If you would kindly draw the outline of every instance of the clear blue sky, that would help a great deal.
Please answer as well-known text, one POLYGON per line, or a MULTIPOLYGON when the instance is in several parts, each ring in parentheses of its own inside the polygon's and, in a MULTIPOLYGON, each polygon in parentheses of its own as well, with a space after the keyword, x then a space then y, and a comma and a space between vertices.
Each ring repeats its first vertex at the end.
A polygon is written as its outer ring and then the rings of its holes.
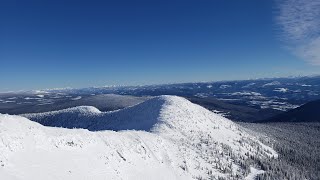
POLYGON ((275 2, 270 0, 247 0, 243 1, 233 0, 148 0, 144 1, 136 0, 91 1, 47 0, 30 1, 20 0, 5 0, 0 2, 0 91, 27 89, 35 89, 59 87, 80 87, 122 84, 126 85, 219 80, 242 79, 277 76, 283 76, 319 73, 319 67, 311 65, 294 56, 284 47, 278 32, 279 27, 275 24, 275 2))

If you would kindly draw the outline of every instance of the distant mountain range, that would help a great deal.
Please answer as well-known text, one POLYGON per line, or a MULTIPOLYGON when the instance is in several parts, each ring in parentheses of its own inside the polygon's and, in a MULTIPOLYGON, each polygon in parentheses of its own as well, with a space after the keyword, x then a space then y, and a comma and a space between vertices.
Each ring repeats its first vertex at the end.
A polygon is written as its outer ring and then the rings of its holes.
POLYGON ((305 104, 297 108, 293 109, 289 111, 275 116, 259 122, 320 122, 320 100, 315 100, 317 101, 312 101, 305 104))
POLYGON ((255 108, 253 107, 235 104, 230 103, 215 99, 216 98, 208 97, 204 98, 196 97, 187 97, 187 99, 194 103, 202 106, 209 110, 214 111, 212 112, 218 113, 234 121, 247 122, 252 122, 264 120, 268 118, 270 118, 276 115, 283 113, 283 111, 268 108, 266 109, 255 108))
POLYGON ((108 111, 120 109, 140 103, 153 96, 166 95, 175 95, 188 98, 193 102, 199 104, 208 109, 218 111, 234 121, 251 122, 267 119, 286 111, 291 110, 311 101, 320 99, 320 76, 314 76, 310 77, 274 78, 250 80, 226 81, 192 83, 170 84, 142 86, 119 86, 93 87, 77 89, 70 88, 58 89, 48 89, 44 90, 4 93, 0 94, 0 113, 18 114, 43 112, 63 109, 78 106, 93 106, 103 111, 108 111))

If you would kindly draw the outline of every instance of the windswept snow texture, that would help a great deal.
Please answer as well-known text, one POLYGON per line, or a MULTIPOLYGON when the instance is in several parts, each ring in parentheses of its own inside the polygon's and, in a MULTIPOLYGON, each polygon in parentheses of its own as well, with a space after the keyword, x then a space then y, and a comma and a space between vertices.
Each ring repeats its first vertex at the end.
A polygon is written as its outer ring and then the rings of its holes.
POLYGON ((183 98, 172 96, 160 96, 146 101, 135 106, 120 110, 107 113, 101 112, 93 107, 79 107, 53 112, 26 115, 25 116, 46 125, 72 128, 72 124, 85 129, 71 129, 43 126, 24 117, 0 114, 0 179, 78 179, 171 179, 243 179, 257 172, 250 172, 250 167, 257 166, 253 159, 276 158, 278 154, 270 148, 262 144, 254 137, 246 133, 241 127, 227 119, 190 102, 183 98))

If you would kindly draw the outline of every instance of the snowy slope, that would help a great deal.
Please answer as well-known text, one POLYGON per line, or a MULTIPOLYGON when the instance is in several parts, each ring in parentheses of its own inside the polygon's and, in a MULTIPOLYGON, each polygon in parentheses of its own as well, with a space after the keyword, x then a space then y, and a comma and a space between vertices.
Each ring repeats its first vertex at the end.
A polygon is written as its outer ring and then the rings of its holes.
POLYGON ((110 112, 101 112, 93 107, 77 107, 53 112, 23 115, 33 120, 45 125, 71 128, 75 127, 87 129, 69 129, 43 126, 24 117, 7 115, 0 115, 0 179, 146 179, 215 179, 219 177, 227 179, 233 178, 240 179, 252 177, 254 172, 249 173, 256 162, 249 157, 253 156, 257 159, 277 157, 277 155, 272 149, 262 144, 253 137, 249 135, 240 127, 224 117, 213 113, 180 97, 170 96, 159 96, 132 107, 121 110, 110 112))

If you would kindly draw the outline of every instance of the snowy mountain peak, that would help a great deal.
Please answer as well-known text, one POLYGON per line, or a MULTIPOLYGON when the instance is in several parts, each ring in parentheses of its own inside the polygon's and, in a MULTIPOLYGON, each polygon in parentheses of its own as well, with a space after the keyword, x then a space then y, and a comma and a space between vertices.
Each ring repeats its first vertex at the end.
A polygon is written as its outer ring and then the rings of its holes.
POLYGON ((233 123, 219 115, 211 112, 200 106, 196 105, 185 99, 180 97, 163 95, 164 96, 158 96, 134 106, 120 110, 109 112, 101 112, 96 108, 89 106, 81 106, 62 110, 43 113, 25 114, 23 116, 47 126, 71 128, 84 128, 92 131, 105 130, 112 130, 116 131, 123 130, 135 130, 156 131, 163 130, 168 127, 173 128, 179 128, 192 125, 198 128, 202 128, 197 126, 202 123, 208 123, 214 125, 233 123))
POLYGON ((113 112, 101 112, 92 107, 77 107, 58 111, 35 114, 29 114, 23 115, 44 125, 71 128, 85 128, 89 130, 46 127, 19 116, 0 115, 0 153, 0 179, 92 179, 142 179, 189 179, 243 179, 247 177, 255 177, 254 173, 263 172, 256 169, 263 160, 277 156, 276 152, 264 145, 236 124, 225 118, 190 102, 184 98, 173 96, 159 96, 134 106, 113 112))
POLYGON ((78 107, 74 107, 58 111, 53 111, 50 113, 69 113, 67 112, 86 114, 97 114, 101 113, 101 111, 95 107, 93 106, 76 106, 78 107))

